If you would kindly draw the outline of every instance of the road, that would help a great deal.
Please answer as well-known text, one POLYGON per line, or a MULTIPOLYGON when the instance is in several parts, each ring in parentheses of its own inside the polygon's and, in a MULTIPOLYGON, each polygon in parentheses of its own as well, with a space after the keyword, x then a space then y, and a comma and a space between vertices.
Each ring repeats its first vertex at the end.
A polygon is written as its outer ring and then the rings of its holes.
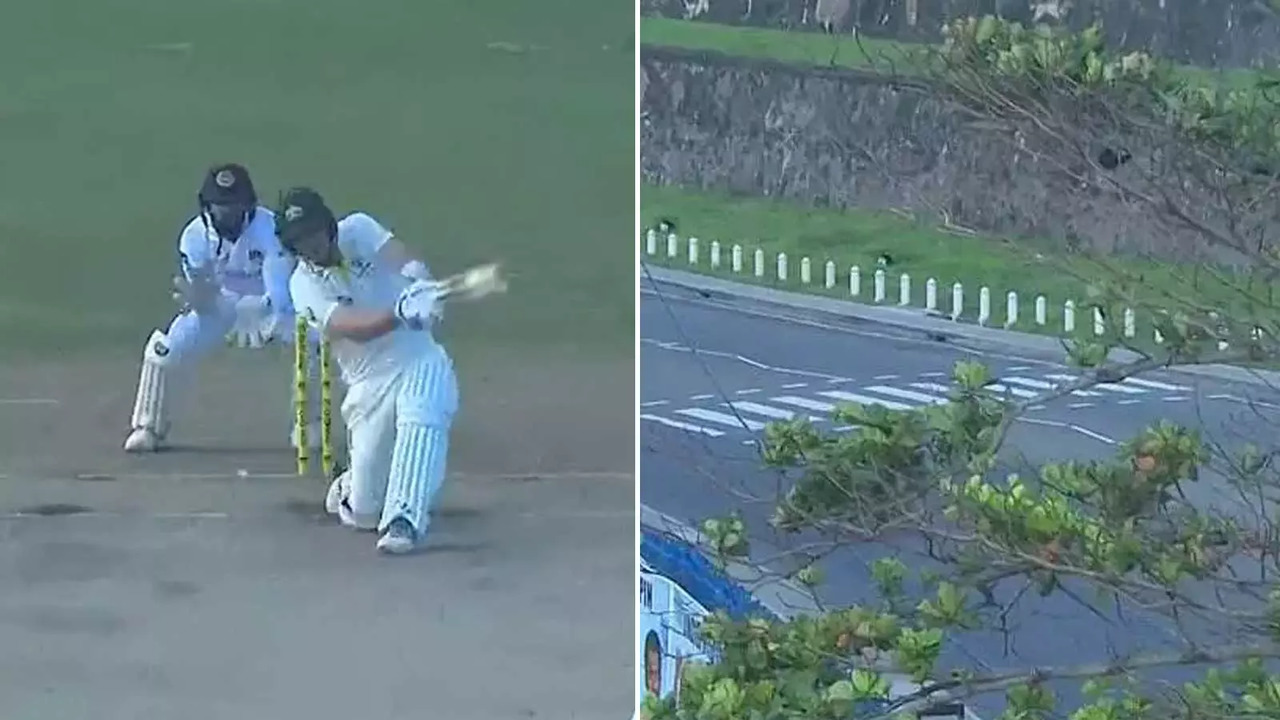
MULTIPOLYGON (((838 327, 747 312, 700 298, 663 293, 641 297, 641 500, 659 511, 694 525, 703 518, 739 508, 751 526, 756 559, 763 562, 794 542, 775 537, 764 525, 776 497, 787 484, 785 476, 761 468, 752 439, 762 424, 792 412, 820 415, 823 409, 840 400, 876 402, 897 408, 944 401, 949 368, 965 357, 989 364, 1005 391, 1027 400, 1068 379, 1072 371, 1046 357, 1017 357, 993 348, 962 348, 879 326, 838 327)), ((1255 412, 1244 404, 1244 397, 1280 407, 1274 395, 1172 373, 1155 373, 1037 405, 1013 431, 1011 446, 1029 461, 1103 456, 1143 427, 1159 419, 1203 427, 1206 433, 1220 437, 1239 426, 1238 416, 1255 412)), ((1097 661, 1105 648, 1156 648, 1173 637, 1155 621, 1130 615, 1102 620, 1060 594, 1021 604, 1009 622, 1019 628, 1011 648, 994 632, 966 634, 951 659, 996 667, 1097 661)), ((869 598, 869 562, 880 556, 910 551, 911 547, 866 544, 837 553, 825 563, 828 581, 822 592, 826 601, 849 603, 869 598)), ((982 715, 995 709, 977 704, 982 715)))

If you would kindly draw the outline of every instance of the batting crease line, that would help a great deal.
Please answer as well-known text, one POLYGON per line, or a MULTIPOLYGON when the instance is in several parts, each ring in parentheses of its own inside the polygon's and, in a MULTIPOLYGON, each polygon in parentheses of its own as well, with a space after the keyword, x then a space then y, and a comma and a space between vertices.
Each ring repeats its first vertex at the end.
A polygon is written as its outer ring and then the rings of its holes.
MULTIPOLYGON (((161 520, 229 520, 237 518, 258 518, 266 516, 270 513, 254 513, 234 514, 222 512, 168 512, 158 513, 119 511, 88 511, 60 514, 52 514, 33 512, 0 513, 0 521, 33 519, 58 520, 79 518, 95 519, 143 518, 161 520)), ((525 512, 517 513, 515 517, 526 519, 564 520, 569 519, 635 519, 635 513, 628 511, 586 511, 565 513, 543 513, 525 512)))
MULTIPOLYGON (((119 480, 194 480, 217 479, 292 479, 302 477, 294 473, 257 473, 245 471, 235 472, 205 473, 78 473, 66 479, 91 481, 111 478, 119 480)), ((634 479, 635 473, 631 471, 576 471, 545 473, 537 470, 517 473, 452 473, 448 477, 452 479, 467 480, 491 479, 498 480, 521 480, 535 477, 556 480, 589 479, 634 479)), ((8 474, 0 474, 0 481, 17 480, 19 476, 8 474)), ((33 473, 30 477, 42 477, 37 473, 33 473)))

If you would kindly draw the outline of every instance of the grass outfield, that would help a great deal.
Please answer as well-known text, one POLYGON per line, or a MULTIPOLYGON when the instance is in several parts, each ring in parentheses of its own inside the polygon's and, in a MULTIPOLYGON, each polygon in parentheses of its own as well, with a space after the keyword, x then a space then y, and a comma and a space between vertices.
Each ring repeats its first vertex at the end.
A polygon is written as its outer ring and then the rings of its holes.
POLYGON ((587 349, 630 354, 633 334, 632 262, 624 243, 599 241, 633 233, 633 13, 626 5, 559 0, 474 3, 463 0, 230 0, 224 4, 185 0, 48 0, 9 6, 0 29, 0 144, 5 162, 0 197, 0 328, 6 339, 0 354, 139 348, 151 326, 166 324, 173 309, 167 285, 176 263, 175 235, 191 214, 202 171, 212 162, 230 159, 247 163, 264 197, 272 202, 284 184, 314 184, 341 210, 368 210, 424 251, 440 272, 498 257, 513 271, 512 298, 498 311, 459 310, 447 332, 458 344, 579 344, 587 349))
MULTIPOLYGON (((641 42, 648 45, 710 50, 734 56, 769 59, 801 65, 833 66, 854 69, 875 69, 911 75, 924 57, 923 51, 928 45, 867 37, 855 40, 847 34, 831 36, 815 32, 800 32, 663 18, 641 17, 640 22, 641 42)), ((1248 69, 1211 70, 1184 65, 1179 70, 1190 79, 1200 82, 1227 82, 1233 84, 1252 83, 1258 76, 1248 69)))
MULTIPOLYGON (((1006 294, 1013 290, 1020 296, 1019 329, 1060 335, 1063 303, 1069 299, 1079 302, 1085 299, 1090 278, 1115 277, 1115 273, 1141 274, 1152 304, 1169 297, 1186 298, 1189 290, 1223 308, 1240 303, 1239 294, 1206 274, 1138 261, 1096 260, 1053 253, 1051 242, 1022 241, 1015 243, 998 239, 960 235, 889 212, 812 209, 771 199, 744 198, 670 187, 644 186, 641 193, 642 221, 647 228, 663 218, 675 220, 680 238, 700 238, 700 265, 690 267, 683 239, 677 259, 667 259, 665 242, 660 242, 658 255, 646 257, 649 261, 672 267, 711 273, 708 256, 710 243, 717 240, 724 249, 719 274, 752 283, 752 255, 758 247, 766 252, 766 284, 849 299, 848 268, 858 266, 862 272, 860 301, 871 301, 873 276, 880 255, 889 254, 894 262, 887 270, 887 304, 897 304, 900 273, 912 277, 912 305, 924 307, 925 281, 931 277, 938 282, 938 308, 950 312, 952 283, 964 284, 966 317, 973 321, 977 312, 979 287, 990 287, 993 325, 1004 324, 1006 294), (1033 298, 1045 294, 1049 318, 1044 328, 1034 325, 1033 298), (729 251, 735 243, 744 248, 744 272, 734 275, 729 268, 729 251), (824 289, 823 265, 832 259, 839 270, 835 289, 824 289), (788 282, 776 280, 775 257, 781 251, 789 257, 788 282), (805 287, 798 280, 801 257, 811 258, 813 283, 805 287)), ((1150 338, 1150 324, 1139 314, 1139 337, 1150 338)), ((1091 322, 1083 312, 1077 314, 1077 329, 1088 327, 1091 322)))

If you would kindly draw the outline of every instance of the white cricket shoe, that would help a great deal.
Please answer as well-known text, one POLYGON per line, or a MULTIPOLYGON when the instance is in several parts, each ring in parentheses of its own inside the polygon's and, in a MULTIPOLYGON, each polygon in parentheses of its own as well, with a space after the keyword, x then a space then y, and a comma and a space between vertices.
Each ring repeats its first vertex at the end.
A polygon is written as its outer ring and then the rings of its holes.
POLYGON ((410 523, 402 518, 397 518, 391 522, 376 544, 377 550, 389 554, 405 554, 413 551, 418 544, 416 534, 410 523))
MULTIPOLYGON (((312 422, 307 424, 307 443, 308 449, 315 450, 319 450, 321 445, 320 429, 321 427, 319 422, 312 422)), ((291 429, 290 440, 290 446, 296 450, 299 446, 299 425, 295 422, 291 429)))
POLYGON ((160 447, 162 438, 154 431, 148 428, 140 427, 131 431, 123 445, 124 451, 132 453, 147 453, 157 451, 160 447))
POLYGON ((341 474, 332 482, 328 489, 325 500, 325 508, 327 514, 334 515, 338 515, 348 492, 347 484, 349 471, 341 474))
POLYGON ((354 512, 348 503, 344 500, 339 505, 337 514, 340 522, 343 526, 359 531, 366 532, 377 531, 380 519, 379 514, 364 515, 360 515, 354 512))
POLYGON ((349 470, 338 476, 331 484, 327 492, 325 500, 325 509, 328 514, 337 516, 342 525, 360 531, 372 531, 377 529, 380 519, 378 515, 362 516, 355 513, 347 502, 349 491, 349 470))

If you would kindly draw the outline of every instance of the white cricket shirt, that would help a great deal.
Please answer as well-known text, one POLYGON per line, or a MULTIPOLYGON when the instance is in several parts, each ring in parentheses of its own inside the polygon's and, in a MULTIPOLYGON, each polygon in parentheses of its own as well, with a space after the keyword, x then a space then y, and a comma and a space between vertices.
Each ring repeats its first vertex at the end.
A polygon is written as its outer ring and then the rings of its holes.
POLYGON ((184 227, 179 238, 178 247, 183 273, 190 279, 194 268, 211 267, 220 287, 236 295, 267 295, 278 312, 287 310, 291 307, 289 299, 289 281, 295 263, 283 250, 275 233, 275 223, 272 211, 264 207, 258 207, 254 216, 234 243, 223 240, 197 216, 184 227))
MULTIPOLYGON (((297 311, 311 326, 324 330, 337 307, 348 306, 360 309, 391 311, 401 292, 413 281, 400 274, 399 268, 391 268, 379 257, 379 250, 394 235, 368 214, 357 212, 344 217, 338 222, 337 243, 343 258, 343 266, 325 269, 316 267, 305 261, 298 262, 290 281, 290 292, 297 311)), ((399 328, 365 343, 338 337, 331 341, 332 354, 342 373, 343 382, 349 386, 369 380, 392 380, 410 362, 440 349, 430 331, 399 328)))

